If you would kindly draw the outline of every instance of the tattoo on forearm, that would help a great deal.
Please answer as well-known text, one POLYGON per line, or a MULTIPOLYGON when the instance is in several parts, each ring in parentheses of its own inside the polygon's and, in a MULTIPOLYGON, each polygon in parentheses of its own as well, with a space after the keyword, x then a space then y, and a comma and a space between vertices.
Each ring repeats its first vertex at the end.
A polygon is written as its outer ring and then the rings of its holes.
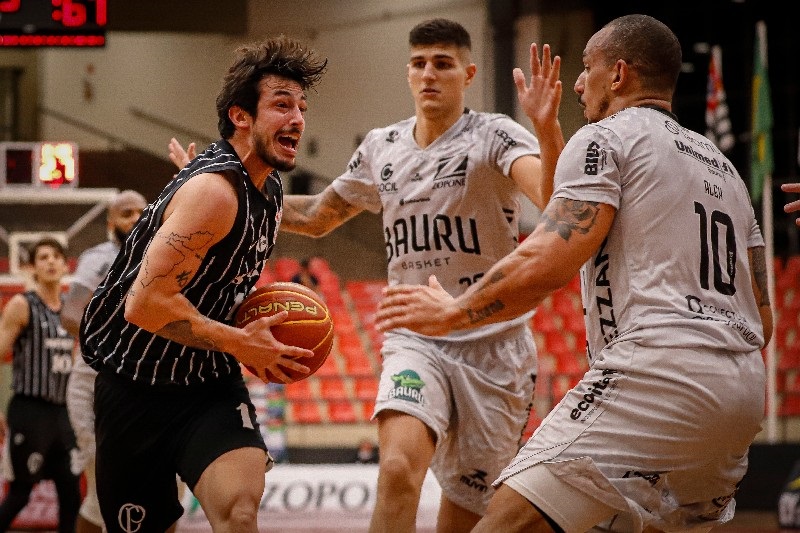
MULTIPOLYGON (((147 286, 157 279, 168 276, 180 266, 188 257, 201 258, 197 252, 207 247, 209 242, 213 239, 213 233, 203 231, 181 236, 173 232, 166 236, 157 234, 155 238, 163 240, 167 246, 168 252, 162 254, 162 258, 166 257, 173 265, 165 269, 163 267, 159 270, 152 268, 148 259, 146 257, 142 267, 145 274, 142 279, 142 285, 147 286)), ((184 269, 174 276, 181 289, 189 282, 194 273, 192 269, 186 269, 184 264, 184 269)))
POLYGON ((762 247, 752 248, 751 254, 752 262, 753 274, 759 294, 756 295, 759 306, 770 306, 770 298, 768 286, 768 281, 765 254, 765 249, 762 247))
POLYGON ((495 301, 480 309, 475 310, 471 309, 466 310, 470 323, 473 324, 478 323, 505 309, 505 306, 501 300, 495 300, 495 301))
POLYGON ((195 334, 189 320, 179 320, 167 324, 155 333, 160 336, 185 345, 208 350, 217 350, 218 346, 212 339, 199 336, 195 334))
POLYGON ((547 208, 542 214, 541 222, 544 226, 545 230, 558 233, 566 242, 574 233, 587 234, 594 225, 599 211, 598 202, 590 202, 557 198, 547 208))

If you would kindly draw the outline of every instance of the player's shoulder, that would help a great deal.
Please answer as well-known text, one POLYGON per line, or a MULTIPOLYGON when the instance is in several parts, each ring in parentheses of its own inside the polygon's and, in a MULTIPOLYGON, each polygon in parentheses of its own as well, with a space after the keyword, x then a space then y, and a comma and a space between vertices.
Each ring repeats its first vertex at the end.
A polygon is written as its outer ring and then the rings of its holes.
POLYGON ((415 123, 415 117, 410 117, 386 126, 374 128, 368 132, 365 140, 372 143, 393 143, 397 141, 404 135, 410 135, 415 123))

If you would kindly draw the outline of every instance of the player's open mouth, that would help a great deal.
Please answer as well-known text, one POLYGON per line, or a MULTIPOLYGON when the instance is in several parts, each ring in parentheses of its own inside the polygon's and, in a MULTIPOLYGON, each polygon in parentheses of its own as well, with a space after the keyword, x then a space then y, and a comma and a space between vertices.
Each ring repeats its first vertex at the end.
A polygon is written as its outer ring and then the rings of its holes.
POLYGON ((286 135, 282 135, 278 137, 278 141, 283 147, 292 152, 297 152, 297 147, 299 143, 299 137, 295 137, 286 135))

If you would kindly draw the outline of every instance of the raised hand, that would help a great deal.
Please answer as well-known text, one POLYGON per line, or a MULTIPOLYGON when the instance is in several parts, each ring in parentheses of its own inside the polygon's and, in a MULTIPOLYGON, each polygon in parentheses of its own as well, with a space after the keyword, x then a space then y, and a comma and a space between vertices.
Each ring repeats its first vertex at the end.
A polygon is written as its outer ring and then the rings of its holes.
POLYGON ((559 78, 561 61, 560 56, 551 57, 550 44, 544 44, 542 48, 542 57, 540 61, 536 43, 532 43, 530 49, 530 84, 527 83, 525 75, 521 68, 514 68, 513 73, 514 82, 517 88, 518 100, 522 109, 532 122, 537 133, 546 131, 557 122, 562 92, 562 83, 559 78))
POLYGON ((172 138, 169 143, 169 157, 179 170, 182 170, 196 155, 196 143, 193 142, 188 145, 188 149, 184 149, 182 145, 174 138, 172 138))

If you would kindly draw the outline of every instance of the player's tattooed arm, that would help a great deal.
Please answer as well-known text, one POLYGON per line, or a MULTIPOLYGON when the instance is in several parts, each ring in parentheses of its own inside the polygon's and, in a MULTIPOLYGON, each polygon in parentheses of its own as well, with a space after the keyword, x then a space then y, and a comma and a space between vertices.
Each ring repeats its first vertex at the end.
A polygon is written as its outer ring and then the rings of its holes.
MULTIPOLYGON (((220 346, 210 337, 195 333, 190 320, 179 320, 167 324, 155 333, 160 336, 179 343, 201 349, 212 350, 221 350, 220 346)), ((208 322, 212 321, 207 318, 203 316, 201 320, 208 322)))
POLYGON ((142 268, 145 275, 140 279, 143 287, 147 286, 157 279, 172 276, 180 288, 184 288, 192 278, 196 270, 195 265, 199 265, 203 258, 198 251, 207 249, 208 245, 214 238, 214 234, 209 232, 196 232, 189 235, 180 235, 173 233, 166 235, 157 234, 154 239, 156 242, 161 241, 158 265, 152 265, 150 256, 145 256, 142 268))
POLYGON ((765 345, 769 343, 772 335, 773 325, 773 317, 768 284, 767 264, 766 260, 764 247, 748 248, 748 253, 752 275, 751 280, 753 293, 757 303, 763 327, 765 345))
POLYGON ((330 185, 322 192, 316 195, 288 195, 284 197, 283 210, 280 229, 288 232, 301 234, 313 237, 320 237, 335 229, 362 211, 362 209, 349 203, 338 194, 330 185))
POLYGON ((558 233, 567 242, 572 235, 577 233, 584 234, 588 233, 595 224, 600 203, 559 198, 553 198, 541 216, 541 223, 547 231, 558 233))

